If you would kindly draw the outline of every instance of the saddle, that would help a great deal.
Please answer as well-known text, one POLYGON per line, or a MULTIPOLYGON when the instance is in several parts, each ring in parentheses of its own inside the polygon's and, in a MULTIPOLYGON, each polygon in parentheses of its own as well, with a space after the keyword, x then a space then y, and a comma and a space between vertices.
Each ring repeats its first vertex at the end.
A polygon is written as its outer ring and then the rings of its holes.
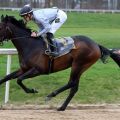
MULTIPOLYGON (((57 47, 55 48, 58 53, 58 54, 59 55, 54 57, 59 57, 64 55, 68 53, 73 49, 75 49, 74 40, 70 37, 66 37, 62 38, 55 38, 53 42, 53 46, 57 47)), ((45 54, 47 54, 46 52, 45 54)))

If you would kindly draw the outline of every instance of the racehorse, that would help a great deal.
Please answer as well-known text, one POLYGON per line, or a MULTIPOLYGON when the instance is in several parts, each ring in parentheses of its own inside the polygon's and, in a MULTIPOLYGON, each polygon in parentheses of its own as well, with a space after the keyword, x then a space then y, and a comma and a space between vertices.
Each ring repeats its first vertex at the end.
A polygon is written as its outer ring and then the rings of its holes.
MULTIPOLYGON (((11 16, 1 16, 0 29, 0 43, 3 44, 3 41, 10 40, 12 41, 18 52, 19 61, 20 67, 21 68, 17 70, 6 76, 2 79, 0 81, 0 85, 5 82, 9 80, 11 80, 17 78, 17 82, 23 89, 26 93, 37 93, 37 90, 28 88, 21 82, 25 79, 33 77, 44 74, 48 74, 49 72, 49 65, 50 57, 45 54, 44 52, 46 49, 46 44, 42 37, 36 38, 31 37, 31 30, 27 28, 23 20, 18 20, 15 18, 11 16)), ((100 59, 100 57, 103 62, 105 60, 107 56, 110 56, 119 66, 120 68, 120 56, 112 51, 100 45, 99 45, 89 38, 85 36, 81 36, 77 35, 78 36, 74 36, 70 37, 74 40, 75 48, 76 49, 72 49, 68 54, 55 58, 52 64, 52 69, 51 73, 57 72, 68 68, 71 67, 71 72, 69 80, 67 84, 49 94, 46 98, 46 100, 49 100, 65 90, 70 89, 70 92, 68 96, 62 105, 56 110, 60 111, 64 111, 71 100, 75 94, 78 90, 79 81, 81 76, 83 73, 100 59)))

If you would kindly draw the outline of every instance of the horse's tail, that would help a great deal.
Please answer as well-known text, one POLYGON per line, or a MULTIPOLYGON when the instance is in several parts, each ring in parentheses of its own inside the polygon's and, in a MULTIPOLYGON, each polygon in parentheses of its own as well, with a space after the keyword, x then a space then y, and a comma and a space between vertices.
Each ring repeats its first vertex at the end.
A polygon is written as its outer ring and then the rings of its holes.
POLYGON ((106 63, 106 59, 110 56, 116 63, 120 68, 120 55, 116 53, 114 53, 114 51, 108 49, 100 45, 99 46, 99 47, 101 51, 101 59, 103 63, 106 63))

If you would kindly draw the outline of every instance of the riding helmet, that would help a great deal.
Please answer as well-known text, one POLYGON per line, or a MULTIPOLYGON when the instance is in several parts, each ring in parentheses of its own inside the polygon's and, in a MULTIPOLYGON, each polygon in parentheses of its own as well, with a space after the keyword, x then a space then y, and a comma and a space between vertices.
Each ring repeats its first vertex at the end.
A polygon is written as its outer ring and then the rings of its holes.
POLYGON ((29 5, 25 5, 20 11, 20 16, 23 16, 29 13, 32 13, 33 11, 31 6, 29 5))

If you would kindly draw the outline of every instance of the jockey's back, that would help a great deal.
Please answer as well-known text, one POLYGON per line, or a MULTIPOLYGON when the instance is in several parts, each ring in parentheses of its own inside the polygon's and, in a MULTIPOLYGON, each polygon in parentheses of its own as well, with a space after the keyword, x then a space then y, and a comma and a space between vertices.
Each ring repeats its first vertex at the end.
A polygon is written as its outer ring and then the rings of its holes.
POLYGON ((33 15, 34 19, 39 21, 40 20, 42 19, 52 21, 56 18, 58 10, 57 8, 45 8, 47 9, 42 9, 34 11, 33 10, 33 15))

